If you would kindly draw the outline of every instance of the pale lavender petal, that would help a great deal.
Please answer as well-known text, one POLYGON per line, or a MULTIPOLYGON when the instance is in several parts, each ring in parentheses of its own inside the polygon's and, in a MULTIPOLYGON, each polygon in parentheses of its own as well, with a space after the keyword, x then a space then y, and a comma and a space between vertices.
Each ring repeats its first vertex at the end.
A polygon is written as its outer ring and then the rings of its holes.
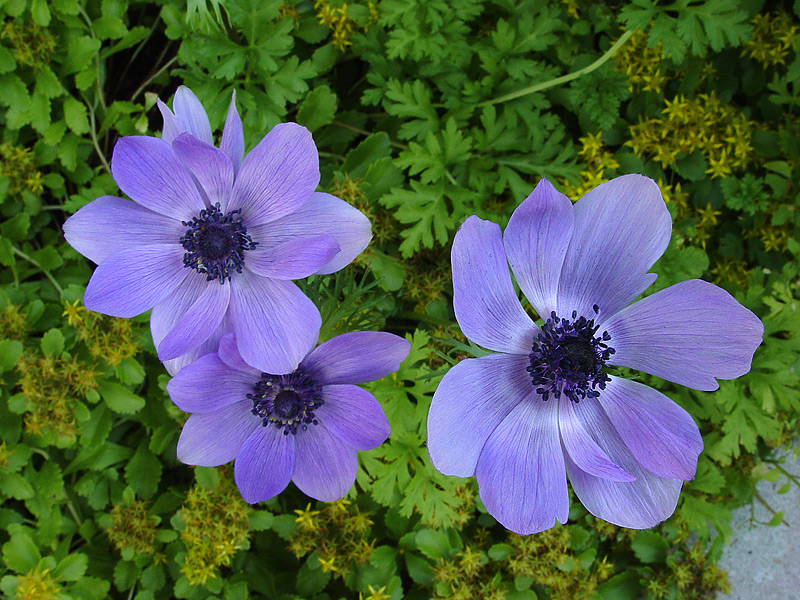
POLYGON ((390 433, 390 427, 386 416, 380 404, 371 393, 355 385, 323 385, 322 392, 323 405, 315 411, 315 416, 333 435, 350 447, 359 450, 369 450, 378 446, 386 440, 390 433))
POLYGON ((269 279, 255 275, 246 270, 233 278, 230 308, 233 327, 239 351, 244 361, 263 372, 277 375, 293 372, 301 361, 316 344, 321 324, 320 312, 295 284, 289 281, 269 279))
POLYGON ((592 475, 614 481, 634 481, 635 477, 626 472, 613 462, 608 456, 594 441, 576 414, 581 408, 563 395, 559 400, 553 400, 559 404, 559 426, 563 445, 571 459, 584 471, 592 475))
POLYGON ((289 280, 305 278, 317 272, 319 268, 328 263, 339 251, 339 246, 332 235, 320 235, 294 239, 263 250, 259 248, 248 252, 245 259, 247 268, 258 275, 271 278, 289 280))
POLYGON ((542 178, 538 185, 513 213, 504 234, 503 240, 509 263, 519 285, 525 295, 539 315, 546 320, 557 308, 557 297, 560 274, 568 246, 572 237, 574 218, 573 205, 567 197, 556 190, 548 180, 542 178))
POLYGON ((260 419, 251 413, 253 405, 248 399, 222 407, 216 411, 205 413, 197 413, 190 415, 183 427, 177 447, 177 459, 186 464, 204 466, 217 466, 227 463, 236 458, 242 446, 256 429, 262 429, 260 419))
POLYGON ((156 244, 158 245, 137 246, 120 251, 106 258, 95 270, 87 286, 84 298, 84 305, 90 310, 117 317, 128 318, 141 314, 163 300, 180 284, 183 278, 183 250, 179 244, 156 244))
POLYGON ((235 482, 244 500, 251 504, 270 499, 285 489, 291 479, 295 464, 295 435, 283 435, 283 429, 271 426, 264 427, 259 426, 243 444, 235 460, 234 471, 235 482))
POLYGON ((219 284, 215 282, 208 282, 204 276, 189 268, 185 268, 181 262, 182 271, 181 276, 181 284, 161 302, 154 306, 150 319, 150 325, 154 346, 157 348, 168 334, 172 331, 183 316, 197 301, 211 283, 219 284))
MULTIPOLYGON (((215 352, 201 357, 183 369, 167 383, 166 389, 174 403, 184 412, 197 413, 207 413, 216 411, 228 405, 246 400, 248 394, 253 393, 254 385, 260 378, 229 368, 215 352)), ((254 421, 258 421, 258 417, 251 415, 254 421)))
POLYGON ((180 159, 199 182, 211 206, 220 203, 224 213, 232 189, 234 177, 233 167, 229 158, 225 153, 211 145, 207 144, 188 134, 182 132, 173 142, 173 148, 180 159))
POLYGON ((179 133, 178 126, 174 115, 167 105, 159 99, 157 99, 157 105, 162 115, 163 121, 162 139, 171 144, 172 142, 179 133))
POLYGON ((492 354, 475 359, 466 359, 458 363, 445 374, 434 394, 429 411, 427 426, 428 438, 427 447, 432 462, 436 469, 446 475, 469 477, 474 475, 480 454, 488 438, 497 427, 520 402, 541 402, 535 394, 531 380, 525 369, 529 364, 526 356, 499 354, 492 354))
POLYGON ((613 364, 640 370, 695 389, 710 391, 720 387, 715 379, 733 379, 750 371, 752 356, 762 340, 764 328, 759 319, 749 310, 741 305, 725 290, 701 280, 690 280, 676 284, 634 303, 612 317, 601 326, 611 334, 610 346, 617 352, 611 357, 613 364))
POLYGON ((490 435, 479 457, 476 473, 480 496, 488 512, 506 528, 522 536, 543 531, 554 526, 556 520, 563 524, 568 518, 569 504, 564 457, 559 438, 557 405, 533 397, 518 404, 490 435))
POLYGON ((643 384, 612 376, 605 389, 600 392, 599 402, 622 440, 635 458, 644 468, 661 477, 688 480, 694 478, 699 454, 703 448, 703 441, 698 428, 691 416, 682 408, 663 394, 643 384))
POLYGON ((451 253, 452 272, 454 291, 453 304, 457 320, 465 336, 474 342, 488 349, 515 354, 528 354, 539 330, 523 309, 514 291, 509 272, 499 226, 472 215, 465 220, 455 236, 451 253))
MULTIPOLYGON (((169 374, 174 376, 183 368, 191 363, 198 358, 207 354, 217 352, 221 338, 232 330, 232 325, 230 321, 230 313, 228 313, 211 336, 195 348, 175 359, 163 361, 165 367, 169 374)), ((152 322, 152 313, 151 315, 151 324, 152 322)))
POLYGON ((198 346, 212 335, 221 322, 228 309, 231 289, 229 284, 220 285, 218 281, 211 281, 197 300, 186 311, 172 330, 166 336, 157 347, 159 360, 165 361, 176 358, 198 346))
POLYGON ((642 468, 626 447, 598 403, 586 401, 580 403, 577 413, 587 431, 613 462, 637 478, 631 482, 619 482, 593 476, 583 471, 566 455, 566 463, 570 481, 577 496, 590 513, 604 520, 622 527, 641 529, 652 527, 669 517, 674 512, 682 484, 680 480, 659 477, 642 468))
POLYGON ((298 210, 311 196, 319 181, 318 155, 310 131, 295 123, 283 123, 275 126, 245 157, 236 177, 229 210, 241 208, 243 221, 249 226, 270 222, 298 210))
POLYGON ((241 164, 244 153, 244 140, 242 122, 237 110, 235 102, 236 95, 234 90, 223 130, 220 148, 230 159, 235 172, 237 172, 241 164))
POLYGON ((111 169, 114 179, 122 191, 143 207, 180 221, 189 221, 206 207, 190 174, 181 163, 171 145, 162 139, 145 136, 129 136, 120 138, 115 145, 111 162, 111 169))
POLYGON ((317 425, 310 425, 306 431, 299 431, 295 437, 296 459, 292 480, 303 493, 317 500, 324 501, 333 501, 344 497, 354 482, 357 469, 357 451, 340 440, 329 432, 321 422, 317 425))
POLYGON ((218 354, 221 360, 229 367, 236 370, 241 371, 247 374, 255 381, 260 377, 261 372, 247 364, 240 356, 236 343, 235 334, 229 333, 220 338, 219 345, 218 354))
POLYGON ((176 121, 179 132, 190 134, 199 140, 208 144, 213 144, 213 140, 209 121, 205 110, 200 102, 192 91, 187 87, 182 85, 178 87, 173 100, 173 106, 176 121))
POLYGON ((652 179, 632 173, 602 184, 587 193, 574 206, 575 220, 572 238, 564 261, 559 284, 557 314, 568 317, 573 311, 588 318, 594 318, 593 305, 598 305, 601 319, 612 315, 635 299, 655 278, 646 272, 663 253, 669 242, 671 231, 671 219, 657 184, 652 179))
POLYGON ((302 368, 311 374, 320 385, 362 383, 377 380, 397 371, 401 362, 405 359, 410 350, 410 342, 393 334, 382 332, 359 331, 346 333, 327 340, 312 351, 302 362, 302 368))
POLYGON ((185 234, 186 228, 178 221, 146 209, 131 201, 111 196, 101 196, 80 209, 65 222, 63 227, 65 238, 73 248, 94 262, 98 264, 114 253, 132 246, 175 243, 185 234))
POLYGON ((348 264, 366 248, 372 236, 370 222, 359 210, 340 199, 326 193, 314 192, 306 203, 296 211, 273 222, 252 228, 253 239, 258 239, 261 248, 266 248, 292 240, 312 235, 333 235, 341 250, 325 265, 316 271, 319 274, 328 274, 339 270, 348 264))

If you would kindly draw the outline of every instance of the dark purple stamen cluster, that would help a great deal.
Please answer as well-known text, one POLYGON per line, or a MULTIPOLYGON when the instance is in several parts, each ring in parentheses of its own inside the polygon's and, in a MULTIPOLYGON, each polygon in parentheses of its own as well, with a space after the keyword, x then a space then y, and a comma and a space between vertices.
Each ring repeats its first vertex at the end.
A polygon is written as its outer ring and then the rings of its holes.
MULTIPOLYGON (((604 389, 610 377, 602 370, 615 350, 606 344, 612 338, 608 332, 597 335, 599 327, 595 326, 594 319, 578 318, 577 312, 573 311, 571 320, 559 318, 554 311, 541 328, 541 332, 533 343, 529 366, 527 370, 531 375, 533 384, 545 402, 552 394, 557 400, 562 394, 577 404, 581 399, 598 397, 599 393, 595 388, 604 389)), ((599 313, 599 308, 596 304, 593 308, 595 313, 599 313)))
POLYGON ((246 395, 253 403, 252 413, 262 419, 262 427, 271 424, 283 429, 284 435, 296 435, 298 428, 306 430, 309 424, 318 424, 314 411, 324 404, 321 394, 321 388, 310 375, 299 369, 290 374, 282 375, 261 374, 261 379, 254 385, 254 393, 246 395))
POLYGON ((230 278, 234 271, 241 273, 244 263, 244 251, 254 249, 257 245, 247 233, 247 228, 242 224, 239 209, 231 211, 223 216, 218 202, 214 207, 204 209, 196 218, 181 223, 189 228, 184 236, 180 238, 181 245, 187 250, 183 259, 184 266, 194 268, 199 272, 207 275, 207 281, 219 279, 221 285, 230 278))

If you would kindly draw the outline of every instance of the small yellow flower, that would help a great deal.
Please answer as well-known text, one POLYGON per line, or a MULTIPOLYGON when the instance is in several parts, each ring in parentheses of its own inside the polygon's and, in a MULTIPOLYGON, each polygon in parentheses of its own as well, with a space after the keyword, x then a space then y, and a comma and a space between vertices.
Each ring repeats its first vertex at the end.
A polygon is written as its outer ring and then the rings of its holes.
POLYGON ((338 568, 335 564, 335 557, 331 555, 328 559, 324 559, 320 556, 318 560, 323 573, 332 572, 338 572, 338 568))
POLYGON ((299 516, 295 520, 295 521, 301 529, 313 530, 317 528, 317 527, 313 518, 321 512, 317 510, 312 512, 311 505, 309 502, 305 510, 298 509, 293 511, 299 516))

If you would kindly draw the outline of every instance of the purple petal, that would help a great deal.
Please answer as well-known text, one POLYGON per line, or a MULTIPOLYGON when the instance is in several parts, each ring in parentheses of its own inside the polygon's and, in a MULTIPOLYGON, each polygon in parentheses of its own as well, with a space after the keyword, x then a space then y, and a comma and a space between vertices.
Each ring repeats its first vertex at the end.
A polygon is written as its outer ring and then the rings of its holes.
POLYGON ((600 392, 599 402, 622 440, 635 458, 644 468, 661 477, 688 480, 694 478, 699 454, 703 448, 703 441, 697 426, 689 414, 665 395, 643 384, 612 376, 605 389, 600 392))
POLYGON ((577 496, 590 513, 604 520, 622 527, 641 529, 652 527, 669 517, 674 512, 682 484, 680 480, 659 477, 642 468, 627 449, 597 402, 581 402, 576 413, 583 423, 585 429, 615 464, 637 478, 631 482, 619 482, 590 475, 581 470, 566 454, 565 458, 570 481, 577 496))
POLYGON ((647 177, 633 174, 620 177, 596 187, 580 199, 574 206, 575 218, 573 236, 564 261, 559 284, 557 313, 562 316, 571 314, 573 310, 588 318, 594 317, 593 305, 598 305, 602 316, 608 317, 627 305, 654 281, 655 276, 646 272, 663 253, 669 242, 671 231, 671 220, 657 184, 647 177))
POLYGON ((182 85, 178 87, 173 100, 173 105, 175 117, 178 129, 180 133, 188 133, 199 140, 208 144, 213 144, 213 140, 209 121, 205 110, 200 102, 192 91, 187 87, 182 85))
POLYGON ((400 364, 408 355, 411 346, 408 341, 390 333, 362 331, 347 333, 334 337, 319 345, 302 362, 303 368, 314 376, 315 380, 321 385, 362 383, 377 380, 397 371, 400 364))
POLYGON ((235 102, 236 96, 234 89, 223 131, 220 148, 230 159, 235 172, 237 172, 241 164, 244 153, 244 142, 242 122, 237 110, 235 102))
POLYGON ((576 413, 581 408, 564 396, 559 400, 555 400, 559 406, 559 426, 564 447, 569 456, 581 469, 589 474, 614 481, 634 481, 635 477, 626 472, 613 462, 608 456, 594 441, 583 425, 576 413))
POLYGON ((157 105, 162 115, 163 121, 162 139, 171 144, 172 142, 179 133, 177 122, 173 113, 166 104, 159 99, 157 99, 157 105))
POLYGON ((380 404, 370 392, 354 385, 324 385, 321 390, 324 403, 315 413, 321 423, 325 425, 329 432, 350 447, 359 450, 369 450, 378 446, 386 440, 390 433, 390 427, 386 416, 380 404))
MULTIPOLYGON (((220 285, 217 281, 210 281, 200 296, 186 311, 175 326, 158 345, 158 358, 163 361, 176 358, 201 344, 212 335, 221 322, 228 309, 231 288, 229 284, 220 285)), ((198 273, 195 277, 202 277, 198 273)))
POLYGON ((261 420, 250 412, 253 406, 251 401, 243 400, 223 407, 213 412, 191 414, 184 425, 177 446, 177 459, 186 464, 204 466, 216 466, 227 463, 236 458, 242 446, 256 429, 262 430, 261 420))
MULTIPOLYGON (((163 361, 164 366, 170 375, 176 375, 181 369, 190 364, 198 358, 207 354, 217 352, 222 337, 231 331, 232 327, 230 320, 230 313, 227 313, 217 328, 212 335, 196 347, 175 359, 163 361)), ((152 323, 152 313, 151 315, 151 325, 152 323)))
POLYGON ((559 438, 557 405, 534 398, 530 398, 517 405, 490 435, 479 457, 476 473, 481 499, 489 513, 505 527, 518 534, 525 535, 540 532, 552 527, 557 519, 562 524, 567 521, 569 505, 564 458, 559 438))
POLYGON ((150 319, 150 325, 154 346, 157 348, 168 334, 172 331, 187 311, 194 305, 211 283, 219 284, 215 282, 210 282, 191 269, 184 268, 181 261, 183 272, 183 280, 179 286, 161 302, 153 307, 150 319))
POLYGON ((88 309, 112 316, 128 318, 141 314, 160 302, 179 286, 185 276, 182 262, 183 250, 178 243, 137 246, 120 251, 108 257, 97 267, 88 284, 84 297, 84 304, 88 309))
POLYGON ((557 309, 557 293, 562 266, 572 235, 574 219, 573 205, 566 196, 557 192, 548 180, 542 178, 538 185, 513 213, 504 234, 503 240, 509 263, 519 285, 525 295, 539 315, 546 319, 557 309))
POLYGON ((271 223, 253 227, 253 234, 264 248, 311 235, 329 234, 335 238, 341 250, 327 264, 317 270, 317 274, 328 274, 339 270, 348 264, 365 249, 371 238, 371 225, 368 219, 358 210, 344 201, 329 194, 315 192, 303 206, 294 212, 271 223))
POLYGON ((455 235, 451 255, 454 295, 453 304, 457 320, 464 334, 472 341, 488 349, 515 354, 528 354, 538 333, 537 327, 523 309, 513 289, 501 237, 500 226, 472 215, 467 218, 455 235))
POLYGON ((339 251, 339 246, 332 235, 319 235, 305 238, 299 238, 262 250, 258 248, 248 252, 245 259, 247 268, 258 275, 271 278, 289 280, 305 278, 315 273, 320 268, 331 260, 339 251))
MULTIPOLYGON (((232 369, 223 362, 215 352, 201 357, 183 369, 167 383, 166 387, 172 401, 184 412, 197 413, 207 413, 216 411, 228 405, 246 400, 248 394, 253 393, 254 385, 259 378, 232 369)), ((257 416, 251 415, 254 421, 258 420, 257 416)))
POLYGON ((294 123, 283 123, 275 126, 245 158, 237 174, 229 210, 242 208, 242 219, 249 226, 267 223, 298 210, 310 197, 319 182, 318 154, 310 132, 305 128, 294 123))
POLYGON ((234 174, 232 163, 225 153, 211 145, 207 144, 188 134, 182 132, 173 142, 173 148, 179 158, 199 182, 206 195, 210 205, 220 203, 224 212, 233 186, 234 174))
POLYGON ((433 466, 443 474, 467 477, 474 475, 480 454, 488 438, 499 424, 506 418, 516 405, 523 401, 536 402, 530 376, 525 370, 529 363, 526 356, 499 354, 493 354, 474 359, 466 359, 458 363, 445 374, 432 399, 427 422, 428 440, 427 445, 433 466))
POLYGON ((236 458, 234 469, 235 482, 244 500, 251 504, 270 499, 285 489, 291 479, 295 464, 295 435, 283 435, 283 429, 271 426, 265 427, 259 426, 243 444, 236 458))
POLYGON ((345 496, 355 480, 357 468, 357 452, 329 432, 321 422, 317 425, 310 425, 306 431, 299 431, 295 437, 296 451, 296 459, 292 480, 303 493, 317 500, 324 501, 335 501, 345 496))
POLYGON ((132 246, 177 243, 186 230, 178 221, 146 209, 133 202, 112 196, 101 196, 80 209, 65 222, 63 227, 65 238, 73 248, 94 262, 98 264, 114 253, 132 246))
POLYGON ((234 332, 240 354, 247 363, 263 372, 277 375, 293 372, 301 361, 316 344, 321 323, 320 313, 314 304, 290 281, 267 279, 245 271, 231 278, 232 291, 230 308, 234 332))
POLYGON ((764 329, 759 319, 723 289, 701 280, 689 280, 669 287, 634 303, 609 319, 603 326, 611 336, 610 344, 616 351, 612 358, 613 364, 640 370, 695 389, 710 391, 719 387, 715 378, 733 379, 749 372, 754 352, 761 342, 764 329))
POLYGON ((218 354, 220 358, 226 365, 232 369, 238 370, 248 374, 256 380, 260 377, 260 372, 249 365, 241 358, 236 343, 235 334, 229 333, 221 337, 219 344, 218 354))
POLYGON ((144 136, 129 136, 120 138, 115 145, 111 162, 111 168, 114 179, 122 191, 143 207, 180 221, 189 221, 206 207, 190 174, 181 163, 170 144, 161 139, 144 136))

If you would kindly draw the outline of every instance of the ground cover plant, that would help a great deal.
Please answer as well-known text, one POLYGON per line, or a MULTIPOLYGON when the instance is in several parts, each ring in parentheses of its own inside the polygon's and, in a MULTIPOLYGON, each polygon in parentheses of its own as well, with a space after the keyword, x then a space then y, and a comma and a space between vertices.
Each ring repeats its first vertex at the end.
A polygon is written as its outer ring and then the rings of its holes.
POLYGON ((722 0, 664 3, 648 0, 608 4, 584 1, 301 0, 0 0, 0 375, 3 379, 0 406, 0 591, 9 598, 26 599, 389 598, 711 598, 728 584, 715 563, 731 535, 730 509, 760 500, 753 488, 759 478, 781 481, 787 493, 798 479, 771 458, 772 449, 790 444, 797 432, 800 349, 798 192, 800 113, 799 10, 792 3, 722 0), (428 411, 437 386, 452 366, 486 352, 466 339, 454 319, 450 255, 456 231, 471 214, 506 229, 513 212, 543 177, 574 201, 603 182, 634 172, 657 181, 673 222, 669 247, 651 270, 659 275, 646 297, 687 279, 700 278, 722 287, 763 322, 765 334, 748 373, 710 393, 623 368, 617 374, 662 392, 691 415, 704 439, 695 477, 684 484, 675 513, 653 529, 620 528, 591 515, 570 490, 568 521, 527 537, 508 532, 480 502, 476 480, 444 476, 433 467, 426 448, 428 411), (320 311, 319 343, 358 331, 384 331, 405 338, 410 351, 395 373, 361 385, 378 400, 392 430, 384 444, 359 452, 355 483, 344 498, 333 502, 313 501, 294 484, 265 502, 248 505, 236 487, 234 466, 192 467, 178 461, 179 437, 188 417, 167 394, 175 386, 151 339, 148 313, 126 320, 89 311, 82 300, 95 266, 66 242, 63 227, 68 218, 100 196, 122 196, 110 164, 117 140, 127 136, 169 136, 158 99, 172 107, 180 85, 189 87, 204 105, 218 145, 234 91, 248 152, 278 123, 295 122, 310 130, 320 158, 318 191, 341 198, 370 220, 373 240, 351 263, 295 282, 320 311))

